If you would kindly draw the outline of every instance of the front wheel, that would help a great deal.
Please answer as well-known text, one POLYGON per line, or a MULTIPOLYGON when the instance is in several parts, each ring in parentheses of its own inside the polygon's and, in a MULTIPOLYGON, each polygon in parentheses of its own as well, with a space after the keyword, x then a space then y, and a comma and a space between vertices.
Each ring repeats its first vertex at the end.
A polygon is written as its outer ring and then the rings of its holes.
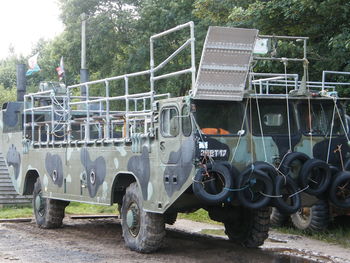
POLYGON ((280 227, 284 226, 288 224, 289 216, 279 211, 277 208, 273 207, 272 210, 272 212, 270 218, 270 222, 272 227, 280 227))
POLYGON ((123 237, 127 247, 137 252, 148 253, 155 251, 160 247, 165 236, 165 228, 164 217, 163 215, 144 211, 142 207, 142 198, 141 191, 136 183, 132 183, 126 190, 123 200, 121 212, 123 237))
POLYGON ((230 241, 234 242, 239 243, 246 247, 253 248, 263 245, 264 241, 268 238, 268 234, 270 221, 271 208, 269 207, 253 210, 243 207, 239 207, 241 209, 234 211, 238 213, 235 219, 224 222, 225 230, 226 235, 229 237, 230 241))
POLYGON ((40 228, 47 228, 45 229, 53 228, 57 228, 62 226, 62 222, 65 215, 65 208, 69 203, 65 201, 58 200, 46 198, 42 197, 42 189, 39 176, 34 186, 33 197, 33 207, 36 223, 40 228))

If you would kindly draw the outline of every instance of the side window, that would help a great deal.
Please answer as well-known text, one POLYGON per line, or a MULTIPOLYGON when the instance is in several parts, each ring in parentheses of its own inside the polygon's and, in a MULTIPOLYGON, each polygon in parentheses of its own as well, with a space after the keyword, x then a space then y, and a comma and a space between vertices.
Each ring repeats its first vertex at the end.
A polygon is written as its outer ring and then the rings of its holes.
POLYGON ((189 110, 187 105, 184 105, 182 109, 182 115, 181 119, 182 121, 182 129, 183 135, 187 137, 191 135, 192 129, 191 121, 189 113, 189 110))
POLYGON ((179 121, 178 112, 176 108, 174 107, 168 107, 170 108, 165 108, 162 110, 161 119, 161 131, 163 136, 166 137, 176 137, 179 133, 179 121))

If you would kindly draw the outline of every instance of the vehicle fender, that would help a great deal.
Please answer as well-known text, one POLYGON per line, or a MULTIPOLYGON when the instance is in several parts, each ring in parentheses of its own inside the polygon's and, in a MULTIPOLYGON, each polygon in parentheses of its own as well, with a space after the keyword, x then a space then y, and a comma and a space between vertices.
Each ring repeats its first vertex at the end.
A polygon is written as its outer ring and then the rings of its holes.
POLYGON ((25 178, 23 186, 23 195, 33 195, 34 185, 36 181, 39 176, 39 173, 37 169, 32 169, 28 170, 25 176, 25 178))
POLYGON ((111 191, 111 204, 116 203, 121 204, 126 189, 131 183, 136 182, 141 190, 141 186, 140 183, 138 179, 133 173, 126 171, 121 171, 123 172, 118 172, 115 176, 113 180, 111 191))

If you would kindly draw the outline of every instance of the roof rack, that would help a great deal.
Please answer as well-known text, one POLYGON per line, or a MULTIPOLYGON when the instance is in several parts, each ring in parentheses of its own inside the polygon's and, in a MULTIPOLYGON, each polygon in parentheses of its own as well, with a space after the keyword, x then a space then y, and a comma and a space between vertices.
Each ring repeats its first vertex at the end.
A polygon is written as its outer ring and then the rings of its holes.
POLYGON ((59 144, 83 144, 103 142, 123 142, 132 140, 132 137, 141 134, 153 137, 153 123, 156 117, 152 106, 154 101, 163 98, 169 98, 171 94, 156 94, 155 81, 190 73, 192 77, 192 86, 195 82, 195 49, 194 26, 193 22, 189 22, 150 37, 150 69, 143 71, 68 86, 63 94, 54 89, 24 95, 24 132, 25 140, 36 146, 43 146, 59 144), (189 28, 189 38, 167 58, 156 66, 154 60, 154 42, 165 35, 189 28), (191 51, 191 67, 183 70, 157 75, 161 69, 177 56, 180 52, 189 47, 191 51), (146 92, 130 94, 129 79, 149 74, 150 90, 146 92), (123 87, 123 95, 112 95, 112 89, 119 86, 123 87), (91 91, 94 88, 99 90, 99 96, 90 96, 91 91), (81 93, 81 89, 86 89, 84 96, 75 95, 81 93))

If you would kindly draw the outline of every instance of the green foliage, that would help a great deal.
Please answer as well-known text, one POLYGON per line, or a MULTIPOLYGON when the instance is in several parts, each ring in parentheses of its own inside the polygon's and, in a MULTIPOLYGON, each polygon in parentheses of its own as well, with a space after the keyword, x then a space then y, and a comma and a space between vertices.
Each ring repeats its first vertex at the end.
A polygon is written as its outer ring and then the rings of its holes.
POLYGON ((4 87, 11 88, 16 86, 16 70, 15 65, 14 65, 11 63, 2 62, 0 68, 0 84, 4 87))
POLYGON ((17 56, 12 51, 9 56, 2 60, 0 60, 0 85, 1 85, 6 88, 12 88, 16 86, 16 64, 20 63, 24 63, 24 59, 21 57, 17 58, 17 56))
POLYGON ((67 206, 65 210, 66 214, 77 214, 81 215, 98 214, 118 214, 118 212, 117 205, 109 206, 94 205, 79 203, 75 202, 71 202, 69 206, 67 206))
POLYGON ((1 107, 3 103, 11 101, 16 101, 17 97, 16 87, 8 88, 4 88, 4 86, 2 85, 0 85, 0 105, 1 107))
MULTIPOLYGON (((171 1, 151 0, 142 1, 134 0, 92 0, 88 1, 80 0, 60 0, 61 18, 66 27, 64 32, 60 36, 48 43, 42 48, 39 65, 44 65, 41 72, 30 79, 30 86, 37 85, 40 79, 55 78, 55 72, 51 74, 49 68, 54 69, 59 61, 60 56, 64 56, 67 80, 67 84, 72 84, 79 81, 80 60, 81 15, 84 11, 87 16, 87 64, 90 74, 90 79, 104 78, 149 69, 149 39, 151 35, 192 20, 196 23, 196 35, 199 42, 197 46, 197 64, 199 61, 202 42, 204 38, 207 25, 192 13, 194 0, 171 1)), ((157 93, 170 92, 174 95, 184 95, 190 88, 190 75, 156 82, 156 89, 157 93)), ((156 51, 157 65, 184 42, 184 34, 180 33, 156 42, 156 51)), ((190 52, 185 52, 179 55, 159 74, 166 73, 189 67, 190 63, 190 52)), ((149 91, 149 76, 143 76, 130 81, 130 93, 149 91)), ((112 92, 119 90, 119 84, 112 87, 112 92)))
MULTIPOLYGON (((260 34, 279 35, 287 35, 306 36, 310 37, 308 45, 308 58, 310 62, 310 79, 316 80, 320 80, 322 70, 350 71, 350 2, 343 0, 329 0, 325 1, 311 0, 288 0, 284 1, 276 0, 265 1, 257 0, 241 1, 243 0, 228 1, 206 0, 196 0, 195 5, 195 14, 199 17, 208 21, 213 24, 252 28, 256 28, 260 30, 260 34)), ((343 90, 343 95, 350 95, 350 90, 343 90)), ((341 80, 341 77, 328 79, 331 80, 341 80)))
POLYGON ((280 228, 276 229, 280 232, 288 234, 299 235, 306 236, 306 237, 322 241, 329 243, 336 244, 340 245, 346 248, 350 248, 350 229, 348 224, 344 222, 341 224, 334 224, 334 223, 330 226, 328 230, 315 232, 305 231, 304 231, 289 227, 280 228))
POLYGON ((209 223, 218 224, 222 224, 210 219, 207 211, 203 209, 200 209, 192 213, 180 213, 178 216, 179 219, 186 219, 198 222, 209 223))
MULTIPOLYGON (((194 20, 196 27, 196 61, 198 65, 208 25, 234 26, 260 29, 260 34, 292 35, 309 36, 308 56, 310 68, 309 72, 311 80, 319 80, 322 70, 350 71, 350 2, 343 0, 288 0, 284 1, 276 0, 265 1, 257 0, 182 0, 176 1, 146 0, 58 0, 65 29, 61 34, 51 41, 39 40, 33 50, 32 55, 39 51, 39 65, 43 70, 27 78, 30 91, 36 91, 40 81, 57 79, 56 69, 62 56, 64 57, 67 85, 79 82, 81 38, 81 14, 85 13, 87 17, 87 65, 92 79, 102 78, 149 69, 149 37, 153 34, 158 33, 182 23, 194 20)), ((190 76, 183 76, 155 82, 157 93, 170 92, 174 95, 185 95, 191 86, 190 76)), ((155 42, 156 65, 183 43, 185 33, 176 33, 155 42)), ((0 61, 0 84, 7 88, 15 86, 15 63, 20 60, 26 62, 23 58, 17 59, 13 53, 10 58, 0 61)), ((189 66, 189 51, 179 55, 158 74, 179 70, 189 66)), ((294 43, 278 43, 279 55, 283 56, 301 54, 301 47, 294 43), (293 54, 286 50, 294 45, 293 54)), ((149 77, 145 76, 133 80, 130 86, 131 93, 149 90, 149 77)), ((284 71, 283 65, 272 66, 269 62, 261 62, 256 67, 271 71, 284 71)), ((294 63, 289 63, 288 72, 296 71, 294 63)), ((350 95, 350 88, 342 88, 341 94, 350 95)), ((329 80, 348 80, 348 78, 332 76, 329 80)), ((298 68, 297 72, 302 74, 302 67, 298 68)), ((119 84, 112 87, 117 92, 119 84)))
MULTIPOLYGON (((109 206, 93 205, 74 202, 71 202, 69 206, 67 206, 65 210, 66 214, 92 215, 105 214, 118 214, 117 205, 109 206)), ((0 208, 0 219, 24 218, 33 217, 33 209, 31 205, 26 205, 22 206, 18 205, 5 206, 7 207, 0 208)))

